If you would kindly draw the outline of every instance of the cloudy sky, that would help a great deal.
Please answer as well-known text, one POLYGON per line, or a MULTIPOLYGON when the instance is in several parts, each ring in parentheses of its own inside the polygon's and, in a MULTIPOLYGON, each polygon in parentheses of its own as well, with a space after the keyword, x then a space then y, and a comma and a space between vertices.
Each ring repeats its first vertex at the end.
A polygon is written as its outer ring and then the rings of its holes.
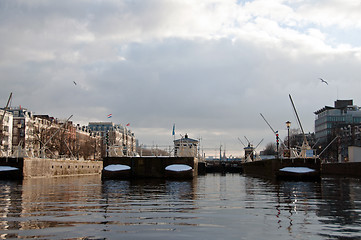
POLYGON ((274 139, 273 134, 260 115, 261 112, 283 139, 287 134, 285 122, 290 119, 294 128, 298 127, 288 95, 291 94, 306 132, 314 132, 314 112, 326 105, 333 106, 335 99, 353 99, 356 105, 361 105, 360 83, 361 69, 361 0, 257 0, 251 1, 231 0, 77 0, 48 1, 44 0, 0 0, 0 100, 4 107, 9 95, 13 91, 12 107, 21 106, 38 114, 48 114, 57 118, 65 119, 73 114, 72 122, 84 125, 91 121, 108 121, 107 114, 113 114, 111 121, 125 125, 130 122, 130 128, 142 144, 164 146, 173 144, 172 125, 176 124, 176 139, 187 132, 191 138, 201 138, 204 150, 209 155, 217 154, 220 145, 231 155, 243 155, 242 146, 237 137, 245 141, 244 135, 255 145, 264 138, 259 150, 274 139), (328 81, 329 85, 322 83, 320 77, 328 81))

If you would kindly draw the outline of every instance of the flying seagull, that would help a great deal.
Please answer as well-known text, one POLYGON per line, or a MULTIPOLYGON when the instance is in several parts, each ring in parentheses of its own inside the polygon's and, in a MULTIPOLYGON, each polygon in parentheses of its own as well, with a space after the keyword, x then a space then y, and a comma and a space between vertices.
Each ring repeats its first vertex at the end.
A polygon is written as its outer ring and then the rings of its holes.
POLYGON ((78 84, 74 81, 73 80, 74 85, 76 85, 78 84))
POLYGON ((322 80, 320 81, 328 85, 328 82, 321 78, 318 79, 322 80))

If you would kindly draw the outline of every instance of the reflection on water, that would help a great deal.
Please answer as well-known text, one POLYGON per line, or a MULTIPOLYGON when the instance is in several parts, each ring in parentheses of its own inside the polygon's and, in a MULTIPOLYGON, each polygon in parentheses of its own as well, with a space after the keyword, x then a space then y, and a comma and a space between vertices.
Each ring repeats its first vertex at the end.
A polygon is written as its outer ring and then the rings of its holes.
POLYGON ((341 236, 345 239, 350 239, 350 237, 358 236, 358 239, 361 239, 361 228, 360 230, 361 222, 360 214, 361 204, 361 190, 360 179, 330 178, 328 178, 323 180, 322 193, 323 202, 322 207, 319 208, 317 213, 323 226, 324 230, 328 233, 327 237, 333 237, 335 238, 341 236))
POLYGON ((173 181, 148 179, 127 181, 115 180, 102 181, 99 176, 53 178, 49 179, 29 179, 18 182, 14 181, 0 181, 0 239, 30 238, 47 239, 169 239, 192 239, 196 238, 203 239, 361 239, 360 205, 361 201, 361 187, 359 179, 327 178, 317 182, 276 182, 234 174, 209 174, 190 181, 173 181))

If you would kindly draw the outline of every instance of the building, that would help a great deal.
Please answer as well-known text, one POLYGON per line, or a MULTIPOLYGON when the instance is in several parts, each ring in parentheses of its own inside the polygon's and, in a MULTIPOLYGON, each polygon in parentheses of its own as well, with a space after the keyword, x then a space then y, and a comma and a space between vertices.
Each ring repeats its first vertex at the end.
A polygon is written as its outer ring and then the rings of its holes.
POLYGON ((189 138, 187 134, 186 134, 184 138, 183 137, 180 139, 174 140, 174 156, 183 157, 198 157, 198 147, 199 141, 194 139, 189 138))
POLYGON ((57 131, 54 127, 55 119, 46 115, 35 115, 33 119, 33 132, 32 132, 35 138, 34 139, 33 146, 34 150, 33 153, 33 157, 45 157, 46 155, 46 146, 45 144, 49 144, 49 147, 50 146, 54 145, 49 142, 48 142, 51 137, 51 133, 57 131))
POLYGON ((100 159, 102 149, 101 138, 95 134, 92 134, 86 126, 80 127, 80 125, 74 125, 71 121, 63 119, 56 119, 47 115, 34 115, 33 121, 33 135, 35 136, 33 146, 34 146, 33 157, 40 157, 69 159, 92 160, 100 159))
POLYGON ((77 159, 87 159, 96 160, 101 158, 102 157, 102 153, 105 153, 105 145, 103 145, 102 138, 99 133, 100 132, 93 132, 86 126, 80 126, 79 123, 76 127, 75 149, 74 154, 75 155, 77 159))
POLYGON ((10 108, 9 110, 13 115, 13 132, 12 143, 13 147, 12 152, 12 156, 21 157, 50 158, 83 159, 100 159, 101 148, 102 150, 100 137, 90 133, 90 132, 86 127, 80 128, 79 126, 75 126, 72 122, 67 120, 57 119, 48 115, 35 115, 24 108, 19 107, 17 108, 10 108))
POLYGON ((335 136, 335 129, 338 128, 350 125, 361 125, 361 112, 359 107, 353 104, 353 100, 338 100, 334 102, 334 107, 326 106, 318 111, 314 112, 316 116, 315 123, 315 137, 319 144, 326 144, 332 141, 335 136))
POLYGON ((13 116, 10 112, 6 111, 0 109, 0 157, 6 156, 10 156, 12 152, 13 123, 13 116))
POLYGON ((348 146, 361 146, 360 136, 361 120, 361 108, 353 104, 353 100, 336 100, 333 107, 327 106, 315 112, 316 116, 315 123, 315 138, 320 149, 324 149, 328 146, 328 147, 325 154, 328 161, 344 161, 348 159, 348 146), (334 144, 327 146, 332 142, 334 144))
POLYGON ((91 132, 98 133, 102 138, 103 144, 107 146, 106 153, 107 156, 136 156, 136 139, 134 134, 128 129, 120 124, 116 124, 112 122, 89 122, 88 127, 91 132))
POLYGON ((25 108, 19 107, 9 108, 8 111, 12 113, 13 117, 13 126, 12 151, 13 155, 18 156, 33 156, 34 148, 34 142, 35 136, 34 134, 33 113, 29 111, 25 108))

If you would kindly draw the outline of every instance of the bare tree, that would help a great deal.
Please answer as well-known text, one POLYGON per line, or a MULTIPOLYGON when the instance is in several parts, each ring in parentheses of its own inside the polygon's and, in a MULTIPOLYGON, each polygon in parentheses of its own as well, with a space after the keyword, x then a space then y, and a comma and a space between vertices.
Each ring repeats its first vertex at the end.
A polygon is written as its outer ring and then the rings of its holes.
POLYGON ((275 155, 277 154, 276 149, 276 144, 274 143, 268 143, 263 151, 263 154, 266 155, 275 155))

